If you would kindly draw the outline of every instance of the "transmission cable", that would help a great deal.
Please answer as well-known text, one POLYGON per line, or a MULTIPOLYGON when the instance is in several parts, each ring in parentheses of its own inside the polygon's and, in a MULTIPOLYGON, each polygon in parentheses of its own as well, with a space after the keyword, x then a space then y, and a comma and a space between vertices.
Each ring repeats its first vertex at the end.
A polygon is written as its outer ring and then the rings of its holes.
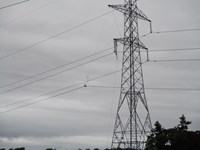
MULTIPOLYGON (((24 87, 31 84, 41 81, 46 79, 57 75, 74 69, 84 65, 95 61, 101 59, 110 55, 114 53, 110 53, 102 56, 89 61, 78 65, 67 69, 61 71, 47 76, 36 80, 34 81, 32 81, 23 85, 15 87, 5 91, 1 92, 0 93, 0 94, 4 94, 14 90, 18 89, 22 87, 24 87)), ((190 62, 195 61, 200 61, 200 59, 176 59, 172 60, 173 59, 169 60, 150 60, 142 63, 155 62, 153 63, 158 62, 178 62, 185 61, 187 62, 192 61, 190 62)))
POLYGON ((27 16, 41 9, 54 2, 56 0, 53 0, 41 6, 36 8, 37 9, 33 9, 33 10, 28 12, 25 14, 12 19, 7 21, 4 23, 0 25, 0 29, 11 23, 15 22, 17 20, 27 16))
POLYGON ((31 0, 25 0, 23 1, 22 1, 5 6, 1 7, 0 8, 0 9, 4 9, 9 7, 17 5, 30 1, 31 0))
POLYGON ((38 76, 54 71, 61 68, 65 67, 69 65, 72 65, 73 64, 81 61, 94 56, 105 52, 113 48, 114 47, 110 47, 110 48, 105 49, 94 54, 86 56, 70 62, 64 64, 51 69, 47 70, 31 76, 29 76, 25 78, 11 83, 1 86, 0 85, 0 89, 5 87, 10 86, 14 84, 19 83, 26 80, 31 79, 38 76))
MULTIPOLYGON (((189 51, 196 50, 200 50, 200 47, 196 47, 198 48, 181 48, 167 49, 149 49, 149 52, 158 52, 171 51, 189 51)), ((146 51, 145 50, 145 52, 146 52, 146 51)))
MULTIPOLYGON (((42 75, 55 70, 59 69, 64 67, 75 63, 91 57, 102 53, 113 48, 114 47, 109 47, 111 48, 108 48, 104 50, 98 52, 94 54, 86 56, 70 62, 64 64, 48 70, 44 71, 34 75, 29 76, 25 78, 11 83, 1 86, 0 85, 0 89, 3 88, 10 86, 14 84, 19 83, 26 80, 31 79, 40 75, 42 75)), ((178 49, 149 49, 149 52, 157 52, 172 51, 185 51, 196 50, 200 50, 200 48, 180 48, 178 49)), ((143 52, 147 52, 145 51, 140 51, 143 52)))
POLYGON ((72 90, 61 93, 55 95, 44 99, 39 101, 34 102, 20 106, 12 109, 10 109, 6 111, 0 112, 0 114, 2 114, 12 111, 25 107, 38 103, 40 103, 51 99, 65 94, 78 90, 84 88, 84 86, 83 86, 81 87, 80 87, 73 89, 72 90))
POLYGON ((141 37, 145 37, 153 34, 158 34, 171 33, 185 32, 187 32, 200 31, 200 28, 195 28, 191 29, 187 29, 177 30, 173 30, 159 31, 154 31, 150 33, 142 35, 141 37))
POLYGON ((177 30, 173 30, 159 31, 153 32, 154 34, 167 33, 181 32, 187 32, 196 31, 200 31, 200 28, 195 28, 193 29, 187 29, 177 30))
POLYGON ((184 62, 188 62, 192 61, 190 62, 195 61, 200 61, 200 59, 173 59, 169 60, 150 60, 147 62, 181 62, 186 61, 184 62))
POLYGON ((110 55, 114 53, 112 52, 113 53, 109 53, 100 57, 94 59, 84 63, 78 65, 67 69, 61 71, 47 76, 36 80, 34 81, 32 81, 23 85, 15 87, 16 88, 12 88, 8 90, 1 92, 0 93, 0 94, 4 94, 14 90, 18 89, 22 87, 24 87, 31 84, 38 82, 43 80, 57 75, 68 71, 71 70, 72 70, 79 67, 95 61, 101 59, 110 55))
MULTIPOLYGON (((48 95, 61 91, 68 89, 72 87, 80 85, 86 83, 87 82, 85 81, 83 81, 63 88, 50 92, 34 97, 27 99, 23 100, 13 103, 5 105, 1 107, 0 108, 4 108, 18 104, 30 101, 34 99, 42 97, 48 95)), ((38 101, 34 102, 21 106, 11 109, 8 110, 3 112, 0 112, 0 114, 15 110, 24 107, 38 103, 45 101, 48 99, 53 98, 62 94, 61 92, 61 94, 57 94, 48 98, 38 101)), ((96 77, 88 80, 87 81, 88 83, 88 81, 92 81, 97 80, 103 78, 107 76, 109 76, 116 73, 120 72, 122 70, 118 70, 116 71, 110 72, 110 73, 99 76, 96 77)), ((85 86, 82 86, 78 88, 71 90, 70 92, 83 87, 87 87, 87 85, 83 85, 85 86)), ((69 92, 68 90, 67 92, 63 92, 64 94, 69 92)))
MULTIPOLYGON (((200 89, 198 88, 174 88, 160 87, 155 88, 157 87, 145 87, 145 89, 150 90, 160 90, 175 91, 200 91, 200 89)), ((122 87, 111 86, 97 85, 89 85, 86 87, 97 88, 120 88, 122 87)))
POLYGON ((7 55, 0 57, 0 60, 2 60, 9 57, 25 51, 30 49, 31 48, 41 44, 45 42, 61 35, 65 33, 69 32, 78 28, 91 22, 98 19, 111 13, 112 12, 114 12, 112 11, 114 10, 110 11, 98 16, 88 20, 80 24, 74 26, 70 28, 56 34, 40 41, 36 42, 35 43, 28 46, 22 49, 16 51, 7 55))

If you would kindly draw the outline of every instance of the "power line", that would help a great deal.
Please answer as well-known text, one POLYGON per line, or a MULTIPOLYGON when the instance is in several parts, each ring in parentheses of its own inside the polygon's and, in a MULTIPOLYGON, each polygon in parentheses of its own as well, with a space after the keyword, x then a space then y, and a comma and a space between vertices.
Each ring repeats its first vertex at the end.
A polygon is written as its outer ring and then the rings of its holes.
POLYGON ((87 82, 97 80, 104 77, 114 74, 122 70, 117 70, 119 71, 114 71, 110 73, 100 76, 90 79, 86 81, 80 82, 66 87, 53 91, 43 94, 38 96, 23 100, 15 102, 15 103, 8 104, 0 107, 1 108, 9 107, 10 106, 21 103, 29 101, 33 99, 40 98, 40 97, 48 95, 61 91, 71 88, 75 86, 77 86, 81 84, 83 84, 87 82))
MULTIPOLYGON (((72 70, 76 68, 84 65, 95 61, 110 55, 114 53, 110 53, 102 56, 89 61, 78 65, 67 69, 61 71, 47 76, 36 80, 25 84, 20 86, 18 86, 14 88, 12 88, 8 90, 1 92, 0 94, 4 94, 14 90, 18 89, 22 87, 24 87, 31 84, 44 80, 53 76, 55 76, 62 73, 66 72, 70 70, 72 70)), ((200 59, 176 59, 172 60, 151 60, 146 62, 173 62, 188 61, 200 61, 200 59)), ((30 78, 32 78, 31 76, 30 78)))
POLYGON ((78 28, 91 22, 98 19, 111 13, 112 12, 114 11, 110 11, 108 12, 107 12, 103 14, 88 20, 82 23, 72 27, 56 34, 47 38, 37 42, 22 49, 21 49, 9 54, 2 57, 0 57, 0 60, 2 60, 9 57, 17 54, 27 50, 31 48, 41 44, 45 42, 61 35, 65 33, 69 32, 78 28))
POLYGON ((38 96, 27 99, 21 100, 16 102, 1 106, 0 108, 4 108, 12 106, 18 104, 30 101, 34 99, 49 95, 60 91, 68 89, 75 86, 80 85, 80 83, 76 83, 78 84, 74 84, 60 89, 53 91, 43 94, 42 94, 38 96))
POLYGON ((30 1, 31 0, 25 0, 23 1, 11 4, 6 6, 0 7, 0 9, 4 9, 9 7, 17 5, 30 1))
MULTIPOLYGON (((86 81, 85 81, 71 85, 67 87, 62 88, 51 92, 40 95, 39 96, 24 100, 20 101, 10 104, 0 107, 1 108, 9 107, 10 106, 21 103, 29 101, 33 99, 39 98, 43 96, 44 96, 64 90, 72 87, 75 86, 85 83, 86 81)), ((0 112, 0 114, 1 114, 12 111, 25 107, 31 105, 42 102, 55 97, 68 93, 77 89, 73 89, 74 90, 71 90, 66 92, 60 93, 62 94, 57 94, 53 96, 47 98, 40 101, 30 103, 19 107, 7 110, 8 111, 0 112)), ((148 87, 144 89, 151 90, 160 90, 177 91, 200 91, 200 89, 194 88, 162 88, 164 87, 160 88, 152 88, 148 87)), ((117 73, 121 71, 122 70, 118 70, 101 76, 96 77, 92 79, 87 80, 87 83, 89 81, 99 80, 98 79, 117 73)), ((105 86, 91 85, 88 85, 84 86, 84 87, 101 88, 119 88, 121 87, 105 86)), ((78 89, 83 87, 78 87, 80 88, 76 88, 78 89)))
MULTIPOLYGON (((109 76, 116 73, 120 72, 122 70, 118 70, 116 71, 111 72, 107 74, 106 74, 90 79, 89 80, 77 83, 63 88, 50 92, 34 97, 27 99, 23 100, 13 103, 5 105, 1 107, 0 108, 4 108, 18 104, 30 101, 30 100, 42 97, 48 95, 61 91, 68 89, 72 87, 80 85, 85 83, 91 81, 97 80, 103 78, 107 76, 109 76)), ((0 114, 3 113, 4 113, 18 109, 31 105, 42 102, 43 101, 45 100, 44 99, 41 101, 34 102, 30 104, 31 103, 21 106, 20 106, 16 108, 10 109, 6 111, 2 112, 0 112, 0 114)), ((51 98, 49 98, 45 99, 46 100, 51 98)), ((83 87, 87 87, 86 85, 83 87)), ((61 94, 57 94, 58 96, 61 94)), ((55 97, 55 96, 56 95, 52 96, 55 97)), ((67 92, 62 92, 65 93, 67 92)))
POLYGON ((7 24, 12 23, 17 20, 24 17, 29 15, 33 13, 34 12, 35 12, 48 5, 55 1, 56 0, 53 0, 49 2, 31 11, 26 13, 27 14, 22 15, 12 19, 13 20, 9 20, 4 23, 0 25, 0 28, 2 28, 7 25, 7 24))
POLYGON ((14 90, 18 89, 22 87, 24 87, 31 84, 41 81, 46 79, 57 75, 68 71, 71 70, 72 70, 79 67, 95 61, 101 59, 110 55, 114 53, 113 52, 102 56, 89 61, 78 65, 67 69, 61 71, 47 76, 36 80, 25 84, 20 86, 18 86, 14 88, 1 92, 0 93, 0 94, 4 94, 14 90))
MULTIPOLYGON (((55 93, 59 91, 65 90, 74 86, 75 86, 85 83, 86 81, 84 81, 82 82, 71 85, 67 87, 62 88, 51 92, 40 95, 39 96, 24 100, 20 101, 10 104, 0 107, 1 108, 9 107, 10 106, 21 103, 29 101, 33 99, 39 98, 43 96, 49 95, 50 94, 55 93)), ((20 106, 16 108, 10 109, 6 111, 0 112, 0 114, 6 113, 12 111, 28 106, 45 101, 52 98, 68 93, 79 89, 84 88, 82 87, 78 87, 80 88, 75 88, 75 89, 58 94, 55 95, 44 99, 39 101, 34 102, 21 106, 20 106)), ((148 89, 148 87, 144 89, 149 90, 157 90, 174 91, 200 91, 200 89, 196 88, 165 88, 161 87, 157 88, 149 87, 148 89)), ((108 86, 96 85, 88 85, 84 86, 84 87, 95 88, 121 88, 119 87, 108 86)), ((110 75, 117 73, 122 70, 118 70, 101 76, 96 77, 92 79, 88 80, 87 81, 93 81, 110 75)))
MULTIPOLYGON (((199 48, 181 48, 167 49, 149 49, 149 52, 157 52, 170 51, 189 51, 196 50, 200 50, 200 46, 199 48)), ((145 50, 145 52, 146 52, 146 51, 145 50)))
POLYGON ((26 80, 31 79, 38 76, 54 71, 61 68, 65 67, 69 65, 72 65, 73 64, 81 61, 94 56, 100 54, 109 50, 113 48, 114 47, 109 47, 111 48, 108 48, 94 54, 86 56, 70 62, 64 64, 51 69, 47 70, 31 76, 25 78, 11 83, 1 86, 0 89, 5 87, 10 86, 14 84, 19 83, 26 80))
MULTIPOLYGON (((187 62, 191 62, 200 61, 200 59, 196 58, 198 59, 194 59, 190 58, 192 59, 172 59, 166 60, 168 59, 164 60, 158 60, 160 59, 156 60, 149 60, 141 63, 144 63, 142 64, 150 62, 152 63, 153 62, 185 62, 183 61, 187 62)), ((155 51, 157 51, 156 49, 155 51)), ((166 51, 168 51, 167 49, 166 51)), ((142 52, 144 52, 143 50, 142 52)), ((122 53, 121 51, 120 53, 122 53)), ((158 51, 159 51, 159 50, 158 49, 158 51)), ((161 49, 161 51, 162 51, 162 50, 161 49)))
MULTIPOLYGON (((196 88, 174 88, 160 87, 157 88, 153 87, 148 87, 144 89, 151 90, 160 90, 175 91, 200 91, 200 89, 196 88)), ((86 87, 99 88, 121 88, 119 87, 107 86, 97 85, 89 85, 86 87)))
MULTIPOLYGON (((200 47, 195 47, 197 48, 176 48, 162 49, 148 49, 148 52, 163 52, 170 51, 168 52, 179 51, 193 51, 200 50, 200 47)), ((141 52, 145 52, 146 54, 146 51, 141 50, 141 52)), ((124 53, 121 51, 117 52, 120 53, 124 53)))
POLYGON ((192 61, 190 62, 195 61, 200 61, 200 59, 173 59, 169 60, 151 60, 148 62, 181 62, 186 61, 184 62, 188 62, 192 61))
MULTIPOLYGON (((86 56, 70 62, 68 63, 66 63, 57 67, 47 70, 31 76, 29 76, 25 78, 11 83, 1 86, 0 85, 0 89, 6 87, 10 86, 14 84, 19 83, 26 80, 31 79, 40 75, 42 75, 55 70, 59 69, 72 64, 83 60, 88 58, 102 53, 113 48, 114 47, 111 47, 106 49, 91 55, 86 56)), ((181 48, 177 49, 150 49, 149 52, 157 52, 172 51, 184 51, 199 50, 200 48, 181 48)), ((141 52, 145 52, 147 51, 143 51, 141 52)))
POLYGON ((200 28, 195 28, 193 29, 187 29, 177 30, 173 30, 159 31, 153 32, 153 34, 167 33, 181 32, 187 32, 196 31, 200 31, 200 28))
POLYGON ((144 37, 154 34, 158 34, 171 33, 185 32, 187 32, 200 31, 200 28, 195 28, 191 29, 187 29, 177 30, 173 30, 159 31, 154 31, 151 33, 145 34, 140 37, 144 37))
POLYGON ((200 91, 200 89, 196 88, 147 88, 149 87, 145 88, 145 89, 152 90, 164 90, 167 91, 165 90, 170 91, 200 91))
MULTIPOLYGON (((113 53, 110 53, 102 56, 89 61, 82 64, 80 64, 74 67, 69 68, 53 74, 36 80, 25 84, 20 86, 18 86, 14 88, 12 88, 8 90, 1 92, 0 94, 2 94, 18 89, 22 87, 24 87, 31 84, 38 82, 42 80, 44 80, 53 76, 56 76, 57 75, 65 72, 76 68, 84 65, 94 61, 98 60, 107 56, 111 55, 113 53)), ((188 61, 200 61, 200 59, 176 59, 172 60, 151 60, 147 62, 173 62, 188 61)), ((58 68, 54 68, 50 70, 46 71, 36 75, 29 77, 26 78, 12 83, 5 85, 1 87, 0 88, 6 87, 7 86, 12 85, 16 83, 18 83, 22 81, 24 81, 31 78, 36 77, 36 76, 44 74, 57 69, 60 68, 62 67, 57 67, 58 68)), ((66 63, 64 66, 61 66, 63 67, 67 65, 66 63)), ((105 52, 107 50, 106 48, 105 52)), ((84 57, 83 59, 85 59, 84 57)))
POLYGON ((24 105, 11 109, 10 109, 6 111, 0 112, 0 114, 2 114, 12 111, 25 107, 35 104, 43 102, 56 97, 69 93, 83 88, 85 87, 83 85, 82 87, 76 88, 69 91, 64 92, 50 97, 43 99, 44 100, 34 102, 24 105))

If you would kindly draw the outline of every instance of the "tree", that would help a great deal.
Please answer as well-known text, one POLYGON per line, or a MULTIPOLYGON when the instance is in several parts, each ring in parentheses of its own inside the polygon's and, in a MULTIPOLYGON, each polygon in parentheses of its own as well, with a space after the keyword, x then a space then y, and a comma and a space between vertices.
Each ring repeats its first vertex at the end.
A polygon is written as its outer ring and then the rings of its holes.
POLYGON ((187 121, 185 116, 183 114, 180 118, 180 122, 176 127, 168 129, 164 129, 160 123, 158 122, 155 123, 155 127, 156 128, 152 129, 152 132, 148 138, 147 141, 145 150, 199 150, 200 148, 200 131, 187 131, 188 127, 191 123, 190 121, 187 121))
POLYGON ((155 125, 155 129, 153 129, 153 133, 154 132, 158 134, 161 134, 162 133, 164 129, 161 124, 157 121, 156 121, 154 125, 155 125))
POLYGON ((55 150, 52 148, 48 148, 45 150, 55 150))
POLYGON ((186 131, 188 129, 188 125, 192 124, 191 123, 191 121, 186 121, 186 118, 183 114, 180 118, 180 125, 179 123, 177 127, 179 130, 186 131))
POLYGON ((15 150, 25 150, 25 147, 21 147, 19 148, 15 148, 15 150))

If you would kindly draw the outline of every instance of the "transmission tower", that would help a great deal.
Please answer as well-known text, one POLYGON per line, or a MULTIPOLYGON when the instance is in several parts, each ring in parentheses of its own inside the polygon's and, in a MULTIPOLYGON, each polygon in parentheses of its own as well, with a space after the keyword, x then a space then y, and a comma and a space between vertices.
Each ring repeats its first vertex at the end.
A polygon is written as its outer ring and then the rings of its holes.
POLYGON ((144 45, 139 39, 138 26, 138 20, 141 19, 150 22, 151 27, 151 22, 141 10, 137 6, 137 0, 125 0, 123 5, 110 5, 108 6, 123 13, 124 17, 124 37, 122 38, 114 39, 114 50, 117 56, 117 46, 120 42, 123 46, 122 72, 121 81, 120 99, 119 100, 113 134, 112 141, 111 149, 120 148, 127 148, 135 150, 143 150, 145 146, 145 141, 146 143, 148 133, 150 132, 152 128, 150 116, 146 98, 145 94, 143 76, 141 57, 140 49, 144 49, 147 50, 147 61, 148 59, 148 49, 144 45))

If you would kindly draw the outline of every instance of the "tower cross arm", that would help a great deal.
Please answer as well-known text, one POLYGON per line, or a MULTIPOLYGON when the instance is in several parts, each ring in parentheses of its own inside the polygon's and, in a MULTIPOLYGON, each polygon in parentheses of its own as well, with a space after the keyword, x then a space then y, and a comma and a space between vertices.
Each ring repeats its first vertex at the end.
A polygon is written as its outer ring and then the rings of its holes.
POLYGON ((124 44, 125 38, 115 38, 114 41, 114 52, 116 56, 118 55, 117 52, 118 46, 118 42, 122 44, 124 44))
MULTIPOLYGON (((133 13, 133 15, 137 15, 138 18, 146 21, 151 22, 150 18, 149 20, 148 18, 138 7, 133 5, 131 9, 132 9, 133 13)), ((110 7, 121 12, 125 14, 126 12, 130 11, 130 8, 123 4, 119 4, 117 5, 107 5, 110 7)))
POLYGON ((148 18, 137 6, 136 11, 133 12, 139 17, 137 18, 150 22, 152 21, 149 19, 148 18))
POLYGON ((125 5, 121 4, 117 4, 119 5, 107 5, 110 7, 123 13, 125 13, 126 10, 127 12, 125 5))
POLYGON ((148 48, 139 40, 140 41, 136 44, 135 45, 140 47, 142 49, 148 50, 148 48))
POLYGON ((135 45, 142 49, 146 50, 147 54, 147 61, 149 61, 149 52, 147 47, 139 40, 139 42, 137 43, 135 43, 135 45))

